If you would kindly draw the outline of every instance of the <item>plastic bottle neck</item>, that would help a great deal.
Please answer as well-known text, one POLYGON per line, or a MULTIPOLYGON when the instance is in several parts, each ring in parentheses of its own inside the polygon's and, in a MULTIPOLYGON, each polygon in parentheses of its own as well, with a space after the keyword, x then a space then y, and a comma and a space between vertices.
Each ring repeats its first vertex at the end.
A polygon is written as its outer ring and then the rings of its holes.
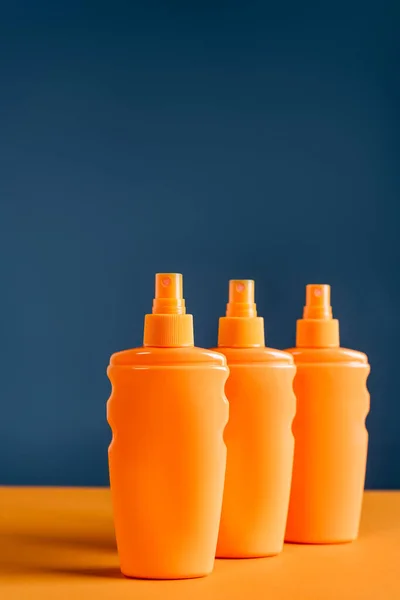
POLYGON ((219 319, 218 347, 242 348, 265 347, 264 323, 264 319, 257 316, 256 305, 254 301, 254 281, 250 280, 231 280, 229 283, 229 301, 227 305, 226 316, 219 319))
POLYGON ((330 303, 330 286, 322 284, 312 284, 306 286, 306 303, 303 313, 303 318, 297 321, 296 336, 296 347, 303 348, 322 348, 339 347, 340 343, 339 334, 339 324, 338 320, 332 318, 332 309, 330 303))

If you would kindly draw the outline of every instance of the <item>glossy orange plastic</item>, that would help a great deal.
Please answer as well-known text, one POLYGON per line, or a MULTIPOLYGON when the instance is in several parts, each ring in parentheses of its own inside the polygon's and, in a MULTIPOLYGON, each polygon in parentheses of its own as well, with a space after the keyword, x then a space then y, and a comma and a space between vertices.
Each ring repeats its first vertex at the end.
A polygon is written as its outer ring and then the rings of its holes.
POLYGON ((285 540, 293 542, 308 543, 335 543, 353 541, 358 535, 366 466, 368 434, 364 423, 369 410, 369 396, 366 383, 370 368, 365 354, 339 347, 339 330, 338 321, 333 319, 330 303, 330 285, 307 285, 304 319, 298 320, 296 347, 288 350, 293 356, 297 367, 294 388, 297 399, 297 411, 293 426, 295 441, 295 453, 292 486, 285 540))
POLYGON ((213 569, 222 501, 226 461, 226 449, 223 439, 223 431, 228 418, 228 404, 223 390, 228 373, 225 358, 220 354, 193 346, 192 316, 186 314, 182 291, 182 279, 180 274, 157 274, 156 279, 156 294, 152 315, 145 315, 145 347, 116 353, 111 358, 108 373, 112 386, 112 393, 108 403, 108 420, 113 432, 113 438, 109 450, 110 479, 118 550, 122 572, 129 577, 164 579, 197 577, 209 574, 213 569))
POLYGON ((295 411, 295 397, 293 392, 294 362, 290 354, 265 347, 263 318, 258 317, 254 300, 254 282, 250 280, 231 280, 227 316, 220 318, 218 348, 227 358, 230 373, 225 390, 230 406, 230 416, 224 437, 228 452, 224 496, 217 550, 217 557, 239 558, 268 556, 278 554, 283 546, 292 471, 294 442, 291 427, 295 411))

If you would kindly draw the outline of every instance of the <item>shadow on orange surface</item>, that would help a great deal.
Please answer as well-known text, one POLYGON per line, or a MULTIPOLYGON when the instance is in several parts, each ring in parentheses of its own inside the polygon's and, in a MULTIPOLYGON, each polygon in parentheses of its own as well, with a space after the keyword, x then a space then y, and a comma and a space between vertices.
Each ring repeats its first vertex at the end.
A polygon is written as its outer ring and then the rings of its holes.
POLYGON ((102 577, 108 577, 119 572, 116 545, 109 499, 109 490, 80 489, 28 488, 23 489, 1 488, 0 530, 1 534, 0 553, 0 574, 13 577, 26 578, 48 576, 72 573, 84 575, 86 570, 90 572, 90 577, 102 572, 102 577))
POLYGON ((115 577, 120 576, 116 547, 114 539, 96 536, 80 536, 72 534, 60 535, 42 535, 37 533, 29 535, 25 534, 3 535, 0 551, 0 573, 21 577, 36 574, 58 575, 65 574, 84 575, 108 577, 115 577))
POLYGON ((98 568, 100 567, 82 568, 66 568, 61 567, 57 568, 53 568, 47 571, 47 573, 59 576, 83 577, 96 578, 102 578, 119 580, 124 580, 125 578, 120 571, 119 567, 106 567, 98 568))

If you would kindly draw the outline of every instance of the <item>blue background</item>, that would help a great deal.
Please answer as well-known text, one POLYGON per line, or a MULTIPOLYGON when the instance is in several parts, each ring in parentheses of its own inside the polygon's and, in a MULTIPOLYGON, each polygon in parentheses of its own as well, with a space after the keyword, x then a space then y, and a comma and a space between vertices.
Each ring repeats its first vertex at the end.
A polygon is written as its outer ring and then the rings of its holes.
POLYGON ((398 210, 399 194, 399 119, 400 115, 399 50, 400 3, 396 2, 158 2, 3 2, 0 7, 0 129, 1 359, 0 484, 107 485, 107 446, 111 438, 104 411, 110 388, 105 372, 111 352, 141 344, 144 313, 151 311, 155 271, 182 271, 188 310, 194 314, 197 346, 215 345, 218 317, 224 313, 229 278, 255 278, 259 314, 266 316, 267 344, 281 349, 294 344, 295 320, 301 315, 306 282, 331 283, 334 314, 340 319, 342 345, 365 351, 372 365, 369 387, 372 399, 367 487, 400 488, 400 403, 397 347, 400 337, 398 210))

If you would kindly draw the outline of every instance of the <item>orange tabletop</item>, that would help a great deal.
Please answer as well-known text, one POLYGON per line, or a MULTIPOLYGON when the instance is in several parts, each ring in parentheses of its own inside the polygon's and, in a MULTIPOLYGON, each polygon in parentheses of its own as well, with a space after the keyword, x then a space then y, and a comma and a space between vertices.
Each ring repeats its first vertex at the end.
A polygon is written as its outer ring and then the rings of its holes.
POLYGON ((126 579, 120 574, 114 536, 109 489, 39 488, 0 488, 0 598, 6 600, 64 599, 73 600, 87 599, 194 600, 200 599, 215 600, 255 599, 338 600, 383 600, 400 599, 400 492, 369 492, 365 493, 361 531, 359 540, 351 544, 319 546, 286 544, 283 553, 277 557, 258 559, 232 560, 216 560, 214 573, 203 579, 175 581, 153 581, 126 579))

